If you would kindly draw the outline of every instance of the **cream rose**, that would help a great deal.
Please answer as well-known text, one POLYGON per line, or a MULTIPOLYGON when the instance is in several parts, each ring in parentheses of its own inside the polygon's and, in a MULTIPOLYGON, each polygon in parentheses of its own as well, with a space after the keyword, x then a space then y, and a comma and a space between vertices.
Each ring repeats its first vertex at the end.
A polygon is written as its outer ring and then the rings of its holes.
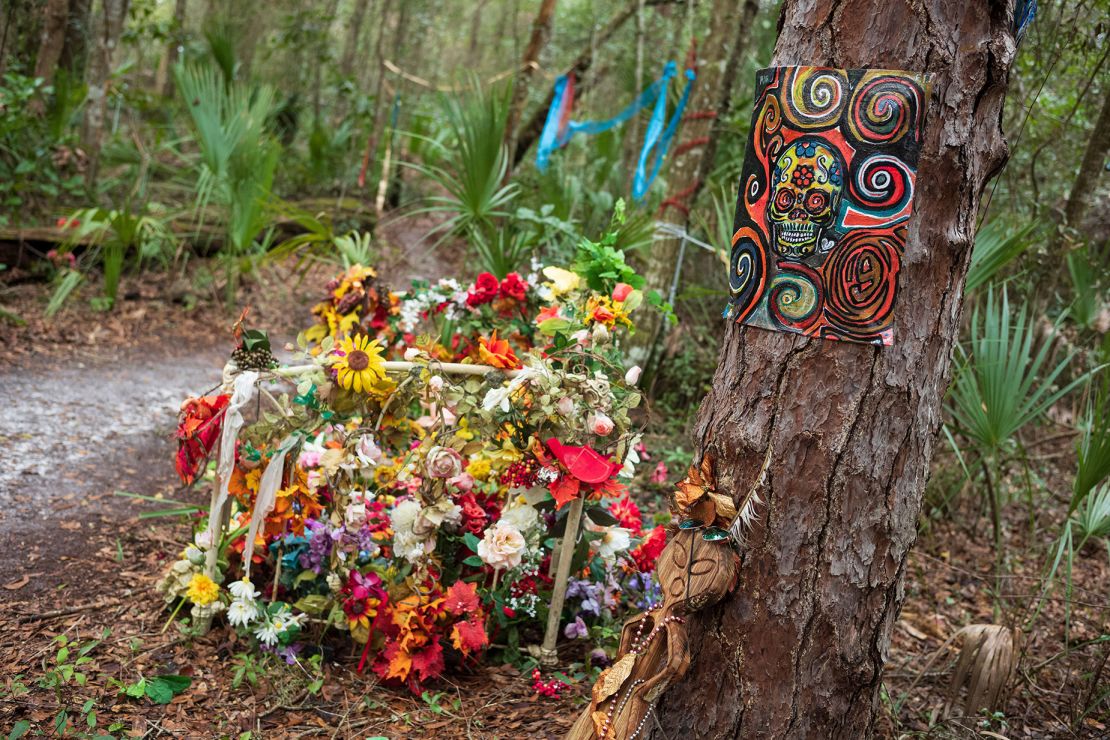
POLYGON ((500 570, 512 569, 520 564, 526 544, 524 537, 516 527, 506 521, 499 521, 485 531, 483 538, 478 544, 478 554, 482 561, 494 568, 500 570))
POLYGON ((454 449, 441 446, 435 446, 429 451, 426 461, 426 469, 429 476, 435 478, 452 478, 462 473, 462 458, 454 449))

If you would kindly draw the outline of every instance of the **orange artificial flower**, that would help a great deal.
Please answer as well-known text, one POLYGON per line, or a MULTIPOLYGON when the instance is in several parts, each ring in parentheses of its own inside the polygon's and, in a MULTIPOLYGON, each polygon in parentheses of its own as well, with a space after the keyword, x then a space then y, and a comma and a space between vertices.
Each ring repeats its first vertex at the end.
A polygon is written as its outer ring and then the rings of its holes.
POLYGON ((484 363, 493 367, 504 369, 516 369, 522 365, 507 340, 499 339, 495 330, 488 340, 484 337, 480 339, 479 356, 484 363))

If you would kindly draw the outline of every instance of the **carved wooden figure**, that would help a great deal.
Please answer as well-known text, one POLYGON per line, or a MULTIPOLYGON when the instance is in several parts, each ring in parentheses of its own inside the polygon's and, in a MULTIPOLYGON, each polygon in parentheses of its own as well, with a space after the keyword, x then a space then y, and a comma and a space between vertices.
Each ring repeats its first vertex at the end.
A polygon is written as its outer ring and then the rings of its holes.
POLYGON ((623 627, 617 660, 600 675, 594 687, 592 700, 567 735, 567 740, 630 740, 645 735, 654 703, 670 684, 685 673, 690 661, 685 620, 689 614, 719 601, 734 587, 739 569, 739 558, 727 539, 709 540, 709 533, 721 530, 678 529, 661 555, 657 567, 657 575, 663 591, 663 603, 648 612, 630 618, 623 627))

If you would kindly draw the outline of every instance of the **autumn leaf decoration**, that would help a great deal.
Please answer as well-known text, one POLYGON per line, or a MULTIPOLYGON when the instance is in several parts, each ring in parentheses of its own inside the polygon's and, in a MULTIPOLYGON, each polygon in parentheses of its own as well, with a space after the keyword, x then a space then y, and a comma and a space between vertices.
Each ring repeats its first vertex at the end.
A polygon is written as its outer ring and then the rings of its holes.
POLYGON ((736 515, 737 509, 730 498, 714 491, 715 482, 712 458, 707 454, 703 458, 699 466, 691 465, 685 478, 677 484, 674 499, 679 512, 684 519, 694 519, 706 526, 719 526, 725 528, 729 526, 736 515))
POLYGON ((677 484, 674 496, 674 502, 682 518, 696 520, 706 526, 717 526, 729 529, 737 541, 750 528, 756 517, 755 507, 761 503, 758 492, 766 477, 773 451, 769 445, 761 468, 752 485, 742 498, 739 507, 734 503, 732 497, 716 492, 713 460, 709 454, 704 455, 700 465, 690 467, 685 478, 677 484))

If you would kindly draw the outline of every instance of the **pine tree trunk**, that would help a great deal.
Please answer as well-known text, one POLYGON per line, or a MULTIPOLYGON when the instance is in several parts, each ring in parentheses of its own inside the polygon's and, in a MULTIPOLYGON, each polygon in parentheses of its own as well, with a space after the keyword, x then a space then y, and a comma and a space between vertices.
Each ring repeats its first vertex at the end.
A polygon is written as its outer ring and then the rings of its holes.
POLYGON ((1065 209, 1065 224, 1074 229, 1079 229, 1085 214, 1090 207, 1092 199, 1097 189, 1110 147, 1110 90, 1106 90, 1104 96, 1101 111, 1089 138, 1079 170, 1070 192, 1065 209))
POLYGON ((68 0, 48 0, 43 10, 43 19, 40 37, 40 43, 36 60, 34 76, 42 78, 45 85, 52 85, 56 69, 64 46, 66 21, 68 16, 68 0))
POLYGON ((886 348, 767 331, 731 323, 726 326, 713 388, 702 404, 696 431, 698 448, 715 456, 719 489, 737 491, 755 478, 770 445, 772 457, 758 520, 744 547, 739 586, 725 602, 689 620, 692 665, 684 680, 663 697, 657 710, 668 737, 862 738, 874 734, 883 666, 904 592, 902 583, 949 377, 951 347, 957 337, 964 284, 982 190, 1007 159, 1000 114, 1015 48, 1009 1, 923 0, 912 5, 875 0, 785 1, 773 63, 904 69, 930 73, 932 83, 917 181, 916 204, 900 274, 902 297, 895 311, 895 345, 886 348))
MULTIPOLYGON (((674 184, 659 211, 659 218, 685 228, 689 226, 690 208, 701 191, 705 180, 712 168, 722 121, 729 111, 740 59, 747 47, 752 25, 759 8, 759 0, 744 0, 739 4, 733 0, 715 0, 710 16, 711 27, 704 45, 698 49, 698 68, 689 107, 684 119, 679 140, 667 169, 667 181, 674 184)), ((648 288, 669 299, 680 248, 680 239, 660 239, 652 245, 645 273, 648 288)), ((664 325, 658 314, 640 324, 633 338, 632 359, 645 365, 650 378, 653 368, 648 356, 653 347, 657 347, 664 325)))
POLYGON ((173 69, 177 61, 179 48, 184 42, 184 30, 187 12, 187 0, 175 0, 174 16, 165 52, 162 58, 157 72, 156 87, 161 96, 167 98, 172 97, 174 91, 173 76, 173 69))
POLYGON ((59 67, 65 70, 76 79, 83 78, 87 67, 88 45, 90 34, 90 18, 91 0, 69 0, 68 13, 63 50, 59 62, 59 67))
POLYGON ((508 114, 505 135, 510 162, 514 162, 514 155, 518 138, 518 127, 522 118, 524 106, 527 100, 529 85, 542 51, 550 38, 556 4, 556 0, 542 0, 540 8, 533 23, 531 36, 521 61, 521 66, 515 77, 510 108, 508 114))
POLYGON ((128 0, 102 0, 101 11, 94 25, 94 46, 86 76, 87 92, 82 133, 82 144, 88 159, 86 181, 90 188, 95 184, 98 175, 99 159, 107 108, 107 84, 111 73, 114 55, 127 13, 128 0))
POLYGON ((340 64, 340 74, 345 78, 351 76, 356 56, 358 54, 361 32, 367 11, 372 0, 356 0, 349 23, 340 64))

